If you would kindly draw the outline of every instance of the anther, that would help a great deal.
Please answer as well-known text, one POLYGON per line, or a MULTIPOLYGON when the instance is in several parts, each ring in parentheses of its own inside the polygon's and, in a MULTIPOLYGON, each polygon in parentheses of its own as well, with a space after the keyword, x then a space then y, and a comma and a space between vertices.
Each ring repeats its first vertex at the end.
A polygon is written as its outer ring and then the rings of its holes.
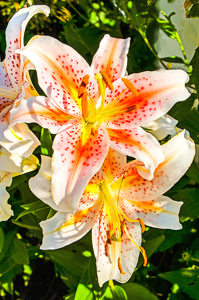
POLYGON ((126 110, 126 112, 131 112, 137 108, 137 105, 133 105, 129 106, 126 110))
POLYGON ((82 97, 81 101, 82 107, 82 116, 85 120, 86 119, 88 111, 88 101, 87 99, 88 95, 87 91, 84 91, 82 97))
POLYGON ((120 239, 122 239, 124 234, 125 226, 125 218, 121 223, 121 234, 120 239))
POLYGON ((137 90, 130 80, 129 80, 125 78, 121 78, 123 82, 128 89, 132 91, 132 92, 135 96, 139 96, 139 94, 137 90))
POLYGON ((121 265, 121 259, 119 256, 118 261, 118 268, 121 274, 123 275, 127 274, 123 271, 123 269, 121 265))
POLYGON ((88 84, 90 76, 89 75, 85 75, 83 78, 81 83, 78 89, 78 98, 81 98, 82 97, 84 92, 85 92, 87 84, 88 84))
POLYGON ((144 261, 143 266, 146 266, 148 261, 147 258, 146 252, 144 248, 143 247, 139 247, 140 250, 143 256, 144 261))
POLYGON ((106 73, 102 70, 101 69, 100 73, 102 76, 103 80, 106 84, 107 86, 110 90, 114 90, 114 87, 112 83, 106 73))
POLYGON ((142 229, 142 234, 145 230, 145 225, 142 219, 140 218, 136 219, 138 220, 140 224, 142 229))
POLYGON ((108 246, 112 244, 111 240, 110 239, 110 231, 107 231, 107 240, 105 244, 105 254, 108 258, 108 246))

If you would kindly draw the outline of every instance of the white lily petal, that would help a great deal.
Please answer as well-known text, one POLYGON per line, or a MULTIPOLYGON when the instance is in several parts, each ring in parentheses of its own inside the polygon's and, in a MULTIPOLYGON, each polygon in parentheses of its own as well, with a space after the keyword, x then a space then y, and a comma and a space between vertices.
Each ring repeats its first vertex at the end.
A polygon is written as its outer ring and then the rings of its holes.
POLYGON ((152 131, 150 133, 154 136, 159 140, 165 139, 164 138, 168 135, 169 135, 173 136, 179 132, 176 129, 176 124, 179 122, 167 114, 165 116, 161 117, 158 119, 144 124, 143 127, 151 130, 152 131))
POLYGON ((24 157, 28 157, 32 154, 36 147, 40 146, 40 142, 38 139, 34 134, 28 127, 27 124, 23 123, 19 123, 17 124, 16 124, 12 127, 4 131, 5 138, 2 142, 2 144, 8 151, 24 157))
POLYGON ((29 180, 29 186, 33 194, 37 196, 38 198, 51 207, 55 210, 58 211, 63 212, 64 210, 55 204, 55 203, 52 197, 51 187, 52 173, 52 166, 51 168, 52 163, 52 159, 51 157, 43 156, 42 154, 41 159, 41 166, 39 171, 37 175, 29 180))
POLYGON ((11 153, 6 150, 5 148, 1 147, 0 148, 0 167, 1 171, 12 172, 13 172, 17 173, 22 172, 22 161, 23 161, 22 157, 19 156, 11 153))
POLYGON ((8 204, 9 194, 6 190, 6 187, 10 186, 12 182, 12 173, 1 171, 0 172, 0 221, 5 221, 9 219, 11 215, 12 217, 14 214, 11 208, 10 204, 8 204))
POLYGON ((50 219, 41 222, 40 225, 42 227, 44 236, 42 244, 40 248, 44 250, 49 249, 56 249, 61 248, 74 242, 78 240, 84 236, 93 226, 95 219, 96 212, 98 211, 101 204, 99 203, 95 205, 82 212, 78 212, 74 215, 70 213, 63 213, 59 212, 50 219))

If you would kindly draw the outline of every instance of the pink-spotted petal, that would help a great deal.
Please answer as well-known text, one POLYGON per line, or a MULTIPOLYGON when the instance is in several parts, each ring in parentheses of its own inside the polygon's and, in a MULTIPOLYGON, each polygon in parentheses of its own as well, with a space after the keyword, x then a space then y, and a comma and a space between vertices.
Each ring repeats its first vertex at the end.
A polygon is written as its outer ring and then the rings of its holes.
POLYGON ((53 196, 55 203, 63 208, 69 205, 73 211, 76 211, 78 207, 80 199, 90 179, 101 167, 108 151, 109 147, 109 139, 106 130, 98 128, 93 135, 91 133, 86 142, 82 146, 82 131, 85 130, 81 122, 75 121, 69 121, 67 125, 63 126, 55 138, 53 144, 54 153, 53 158, 53 174, 52 178, 53 196))
POLYGON ((10 80, 7 72, 5 66, 4 62, 0 62, 0 113, 8 106, 12 105, 13 101, 13 100, 17 95, 17 94, 14 90, 12 84, 10 80), (11 95, 11 100, 10 98, 11 95))
POLYGON ((120 197, 130 200, 137 201, 142 201, 146 200, 149 201, 155 199, 159 197, 167 191, 182 177, 189 167, 192 161, 195 154, 195 148, 194 143, 189 137, 185 136, 185 130, 176 135, 169 141, 160 147, 165 156, 164 162, 159 165, 156 169, 154 173, 154 178, 150 181, 146 180, 140 176, 137 170, 138 161, 133 161, 129 163, 118 171, 115 178, 115 182, 113 188, 117 196, 118 194, 118 185, 117 178, 121 178, 122 175, 125 174, 120 192, 120 197))
POLYGON ((37 175, 29 180, 29 186, 33 194, 45 203, 57 211, 63 212, 63 209, 57 206, 54 201, 52 197, 51 186, 52 173, 51 169, 52 159, 51 157, 43 156, 41 156, 41 166, 39 171, 37 175))
POLYGON ((51 133, 56 134, 63 124, 64 125, 70 118, 70 116, 66 114, 62 111, 52 102, 51 102, 46 98, 42 96, 37 96, 39 97, 34 97, 27 100, 22 100, 18 106, 14 108, 10 111, 10 124, 9 128, 14 126, 17 123, 23 123, 21 122, 31 123, 35 122, 45 128, 48 128, 51 133))
MULTIPOLYGON (((133 243, 129 238, 125 231, 121 244, 121 265, 123 269, 123 271, 127 273, 124 275, 118 274, 118 277, 114 279, 122 283, 123 283, 129 280, 135 269, 137 264, 140 253, 140 251, 133 243)), ((132 223, 128 221, 125 221, 125 227, 133 241, 135 242, 138 247, 140 247, 142 242, 142 237, 141 228, 140 224, 136 223, 132 223)))
POLYGON ((6 187, 10 186, 12 182, 12 173, 1 171, 0 172, 0 221, 5 221, 9 219, 10 217, 14 215, 14 214, 11 208, 11 205, 7 202, 10 196, 8 192, 6 191, 6 187))
POLYGON ((20 9, 10 20, 6 29, 6 41, 7 45, 6 49, 5 62, 9 76, 15 91, 20 91, 22 84, 22 73, 23 59, 20 58, 20 55, 15 53, 15 50, 19 49, 25 45, 23 45, 24 33, 25 29, 28 22, 35 14, 40 13, 44 13, 47 17, 50 12, 50 8, 45 5, 34 5, 27 8, 20 9))
POLYGON ((146 72, 130 75, 126 77, 134 86, 139 94, 138 96, 126 87, 124 83, 120 79, 113 83, 114 87, 113 92, 106 88, 106 98, 104 112, 108 119, 105 123, 107 127, 114 129, 125 129, 143 125, 148 122, 155 120, 164 115, 165 115, 176 102, 186 100, 190 95, 188 91, 185 87, 185 84, 189 78, 185 72, 181 70, 158 70, 160 71, 146 72))
POLYGON ((137 218, 141 218, 147 226, 163 229, 167 229, 178 230, 182 228, 182 226, 179 222, 179 212, 181 205, 182 207, 183 202, 175 201, 165 196, 161 196, 156 199, 148 201, 130 201, 123 199, 121 202, 121 207, 126 216, 132 220, 136 220, 137 218))
POLYGON ((146 132, 142 129, 138 127, 138 128, 129 129, 123 130, 117 130, 107 129, 109 134, 110 142, 110 146, 125 155, 131 156, 144 163, 144 164, 148 171, 143 174, 146 179, 151 180, 153 176, 154 171, 160 163, 164 160, 164 156, 161 150, 161 147, 157 140, 150 134, 146 132))
MULTIPOLYGON (((108 245, 108 249, 105 255, 105 247, 107 239, 107 231, 110 230, 109 221, 105 212, 105 207, 103 206, 96 220, 92 230, 92 238, 93 248, 96 259, 97 273, 99 285, 102 286, 105 282, 113 279, 119 282, 123 283, 129 280, 137 264, 139 253, 140 252, 134 244, 129 240, 129 239, 125 232, 121 242, 122 243, 112 241, 111 245, 108 245), (126 274, 121 274, 121 273, 118 267, 118 258, 121 257, 121 266, 123 270, 126 274)), ((135 223, 132 225, 128 220, 125 224, 131 237, 138 246, 138 248, 141 244, 141 232, 140 225, 135 223)))
POLYGON ((41 222, 40 225, 43 231, 43 239, 42 244, 40 248, 44 250, 49 249, 58 249, 68 245, 82 238, 93 226, 95 219, 95 217, 100 207, 100 202, 93 207, 88 208, 88 209, 81 212, 78 212, 74 215, 70 213, 63 213, 59 212, 54 216, 50 219, 41 222))
POLYGON ((120 78, 125 74, 127 63, 127 54, 129 49, 130 43, 130 38, 124 39, 113 38, 109 36, 111 35, 106 34, 102 40, 101 40, 99 48, 96 53, 93 59, 91 67, 93 71, 94 74, 96 74, 102 70, 104 71, 111 81, 112 82, 113 82, 120 78))
POLYGON ((44 36, 42 37, 35 38, 20 52, 25 56, 35 65, 37 73, 39 85, 50 99, 55 101, 59 108, 74 116, 81 116, 81 99, 78 98, 78 89, 82 81, 83 77, 87 74, 91 77, 87 86, 87 90, 90 96, 94 97, 98 90, 98 86, 96 81, 87 62, 73 49, 70 46, 66 45, 51 37, 44 36))
POLYGON ((92 230, 92 242, 94 253, 96 260, 97 271, 98 281, 100 287, 107 281, 113 279, 114 275, 114 274, 118 272, 117 260, 119 256, 119 243, 114 243, 114 244, 111 248, 111 250, 109 246, 108 253, 108 258, 105 254, 105 246, 107 239, 107 231, 109 231, 110 230, 109 221, 105 212, 105 206, 103 205, 95 221, 95 223, 92 230))
POLYGON ((107 155, 101 168, 102 172, 103 170, 104 174, 106 174, 114 176, 114 173, 117 171, 126 164, 126 155, 124 155, 119 152, 115 150, 110 147, 107 155))

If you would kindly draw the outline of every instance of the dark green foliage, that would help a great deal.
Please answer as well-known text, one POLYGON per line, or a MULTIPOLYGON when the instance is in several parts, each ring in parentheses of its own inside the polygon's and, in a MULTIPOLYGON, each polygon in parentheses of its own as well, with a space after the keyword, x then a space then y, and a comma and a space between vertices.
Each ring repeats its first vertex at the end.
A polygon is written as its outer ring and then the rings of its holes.
MULTIPOLYGON (((122 284, 114 282, 105 283, 102 288, 98 286, 96 267, 93 252, 90 232, 80 240, 62 249, 44 251, 39 249, 42 241, 42 232, 39 223, 53 216, 55 211, 35 197, 31 192, 28 185, 29 178, 35 176, 38 171, 13 178, 12 186, 7 189, 10 195, 9 201, 14 211, 14 216, 6 222, 1 222, 0 226, 0 299, 7 299, 19 299, 30 299, 105 300, 113 299, 118 300, 134 299, 139 300, 184 300, 199 299, 199 231, 199 169, 194 161, 187 173, 167 194, 172 199, 184 202, 180 212, 180 218, 183 228, 177 231, 147 228, 143 236, 143 246, 147 252, 148 262, 146 268, 142 266, 144 258, 140 255, 136 270, 128 283, 122 284)), ((165 19, 159 18, 155 6, 155 0, 141 0, 137 1, 117 0, 102 1, 86 0, 49 1, 45 0, 41 3, 51 6, 51 15, 47 18, 40 14, 35 16, 28 25, 25 36, 25 45, 34 34, 53 36, 72 47, 82 55, 90 64, 104 34, 109 34, 114 37, 123 38, 131 37, 131 44, 129 53, 127 70, 129 74, 149 70, 154 70, 157 56, 153 46, 157 25, 168 37, 180 42, 177 29, 172 21, 173 12, 168 16, 164 15, 165 19)), ((180 63, 182 67, 186 66, 191 76, 189 83, 191 95, 187 100, 176 104, 171 110, 169 114, 178 120, 177 127, 187 129, 195 142, 199 144, 199 118, 197 94, 199 94, 199 48, 197 48, 191 62, 176 56, 160 58, 161 63, 180 63)), ((29 6, 30 1, 23 1, 18 3, 11 1, 0 1, 0 60, 4 59, 6 45, 5 40, 5 29, 9 20, 16 11, 25 5, 29 6)), ((42 129, 37 125, 29 125, 41 141, 41 148, 36 149, 35 153, 40 160, 40 153, 49 156, 53 154, 52 146, 53 138, 47 129, 42 129)), ((199 4, 196 0, 187 13, 188 17, 199 17, 199 4)), ((38 90, 36 74, 33 70, 31 74, 32 81, 38 90)), ((34 4, 41 4, 40 0, 30 2, 34 4)))

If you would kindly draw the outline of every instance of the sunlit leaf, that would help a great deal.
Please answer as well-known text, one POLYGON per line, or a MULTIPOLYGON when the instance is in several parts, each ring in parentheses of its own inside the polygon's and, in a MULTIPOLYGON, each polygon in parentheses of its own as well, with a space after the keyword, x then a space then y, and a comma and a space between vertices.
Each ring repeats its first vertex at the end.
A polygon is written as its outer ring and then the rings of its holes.
POLYGON ((42 128, 41 133, 41 154, 44 155, 52 157, 53 152, 52 147, 52 138, 50 133, 48 129, 46 129, 42 128))
POLYGON ((199 292, 198 294, 199 286, 199 271, 198 269, 188 268, 184 268, 179 270, 163 273, 157 275, 166 280, 167 280, 172 283, 177 283, 182 290, 182 291, 186 293, 191 297, 198 300, 199 298, 199 292))
POLYGON ((127 283, 123 285, 122 286, 122 287, 125 291, 128 298, 128 299, 145 300, 158 300, 158 298, 151 292, 145 287, 139 284, 135 283, 127 283))

